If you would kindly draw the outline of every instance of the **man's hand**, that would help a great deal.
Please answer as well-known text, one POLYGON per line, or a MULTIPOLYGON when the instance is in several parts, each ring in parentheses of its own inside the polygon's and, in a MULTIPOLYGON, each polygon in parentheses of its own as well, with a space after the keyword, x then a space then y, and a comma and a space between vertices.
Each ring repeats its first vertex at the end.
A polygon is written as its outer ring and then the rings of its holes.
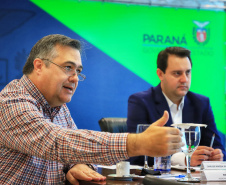
POLYGON ((194 152, 191 157, 191 161, 190 164, 192 166, 197 166, 201 164, 203 162, 201 161, 206 161, 210 159, 211 152, 213 151, 213 148, 205 146, 198 146, 196 150, 194 152))
POLYGON ((74 166, 67 172, 66 177, 69 182, 74 185, 79 185, 79 184, 78 180, 82 180, 89 181, 93 180, 96 181, 103 181, 107 178, 97 172, 93 170, 86 165, 84 164, 78 164, 74 166))
POLYGON ((214 149, 211 153, 209 157, 209 161, 223 161, 224 154, 223 154, 221 149, 214 149))
POLYGON ((196 166, 201 165, 202 161, 223 161, 223 156, 224 156, 221 150, 222 149, 214 149, 210 147, 202 146, 198 146, 198 147, 194 152, 191 157, 191 166, 196 166))
POLYGON ((168 120, 169 116, 167 111, 165 111, 163 117, 158 120, 152 124, 143 133, 137 134, 129 134, 127 140, 127 149, 129 157, 142 155, 153 156, 167 156, 175 153, 181 151, 181 148, 184 144, 181 138, 182 134, 179 129, 170 127, 163 127, 166 123, 168 120))

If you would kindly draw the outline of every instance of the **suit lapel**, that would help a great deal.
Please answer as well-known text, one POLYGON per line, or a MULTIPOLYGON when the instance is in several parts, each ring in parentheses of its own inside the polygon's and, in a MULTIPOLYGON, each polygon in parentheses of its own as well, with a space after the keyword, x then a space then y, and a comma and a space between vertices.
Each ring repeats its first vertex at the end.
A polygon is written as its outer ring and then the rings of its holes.
POLYGON ((154 87, 154 96, 155 96, 154 98, 156 106, 157 111, 159 115, 159 117, 163 117, 162 116, 165 110, 167 110, 169 114, 169 119, 165 126, 170 126, 172 123, 172 119, 168 104, 162 92, 160 84, 158 86, 154 87))
POLYGON ((187 96, 186 94, 184 102, 184 106, 182 114, 182 122, 185 123, 192 123, 194 122, 194 118, 193 113, 194 115, 194 109, 191 105, 191 103, 187 96))

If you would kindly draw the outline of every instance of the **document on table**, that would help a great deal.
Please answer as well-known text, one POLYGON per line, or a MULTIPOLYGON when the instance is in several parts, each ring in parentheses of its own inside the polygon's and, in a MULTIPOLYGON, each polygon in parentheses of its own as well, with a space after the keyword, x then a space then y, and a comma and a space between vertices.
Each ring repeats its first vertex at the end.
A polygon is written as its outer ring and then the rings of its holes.
MULTIPOLYGON (((97 165, 97 167, 109 169, 116 169, 116 165, 107 166, 103 165, 97 165)), ((130 169, 138 169, 142 170, 143 166, 134 165, 130 165, 130 169)))
MULTIPOLYGON (((186 166, 172 165, 171 166, 171 170, 185 171, 188 169, 186 169, 187 167, 186 166)), ((191 167, 191 172, 198 171, 200 171, 200 167, 191 167)))

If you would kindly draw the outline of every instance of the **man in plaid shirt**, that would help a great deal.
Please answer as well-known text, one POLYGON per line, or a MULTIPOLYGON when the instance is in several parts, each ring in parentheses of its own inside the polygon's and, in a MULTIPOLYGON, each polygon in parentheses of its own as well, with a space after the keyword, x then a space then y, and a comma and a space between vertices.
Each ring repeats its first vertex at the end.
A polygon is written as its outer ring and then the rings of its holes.
POLYGON ((180 132, 177 128, 161 127, 168 121, 168 114, 166 111, 162 118, 153 124, 144 132, 140 134, 116 133, 107 133, 85 130, 78 130, 74 122, 66 105, 71 99, 77 87, 79 81, 85 80, 85 76, 81 73, 82 69, 82 65, 80 53, 80 42, 63 35, 54 34, 44 37, 36 43, 32 49, 23 69, 23 75, 21 79, 10 82, 0 93, 0 184, 64 184, 66 179, 72 184, 78 184, 78 180, 94 181, 105 180, 105 177, 95 172, 90 163, 110 165, 133 156, 143 155, 156 156, 166 156, 179 151, 182 145, 180 132))

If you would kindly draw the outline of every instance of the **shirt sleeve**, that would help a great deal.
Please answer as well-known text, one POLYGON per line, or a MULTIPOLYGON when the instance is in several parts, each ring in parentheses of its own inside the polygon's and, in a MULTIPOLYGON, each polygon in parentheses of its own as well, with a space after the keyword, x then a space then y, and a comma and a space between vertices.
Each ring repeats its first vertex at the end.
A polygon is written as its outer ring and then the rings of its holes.
POLYGON ((180 152, 173 154, 171 158, 171 165, 174 165, 172 166, 177 165, 182 166, 186 166, 185 163, 185 154, 183 152, 180 152))
POLYGON ((201 127, 201 139, 199 145, 200 146, 210 146, 211 141, 212 137, 212 136, 215 132, 215 137, 213 145, 214 150, 215 149, 221 149, 221 150, 223 154, 224 155, 223 160, 226 161, 226 155, 225 148, 222 143, 221 138, 217 129, 213 113, 210 103, 209 99, 208 97, 206 103, 205 108, 206 106, 205 110, 203 114, 203 118, 204 118, 202 122, 200 122, 207 125, 206 129, 205 127, 201 127))
POLYGON ((128 159, 128 155, 126 149, 127 133, 114 133, 100 132, 88 130, 79 130, 65 129, 51 122, 51 120, 43 117, 43 115, 34 103, 26 100, 19 102, 21 103, 10 101, 12 102, 2 104, 0 112, 4 116, 0 125, 1 132, 0 137, 1 144, 8 148, 30 155, 38 157, 46 160, 57 161, 66 164, 74 164, 81 163, 85 164, 90 163, 110 165, 122 160, 128 159))

